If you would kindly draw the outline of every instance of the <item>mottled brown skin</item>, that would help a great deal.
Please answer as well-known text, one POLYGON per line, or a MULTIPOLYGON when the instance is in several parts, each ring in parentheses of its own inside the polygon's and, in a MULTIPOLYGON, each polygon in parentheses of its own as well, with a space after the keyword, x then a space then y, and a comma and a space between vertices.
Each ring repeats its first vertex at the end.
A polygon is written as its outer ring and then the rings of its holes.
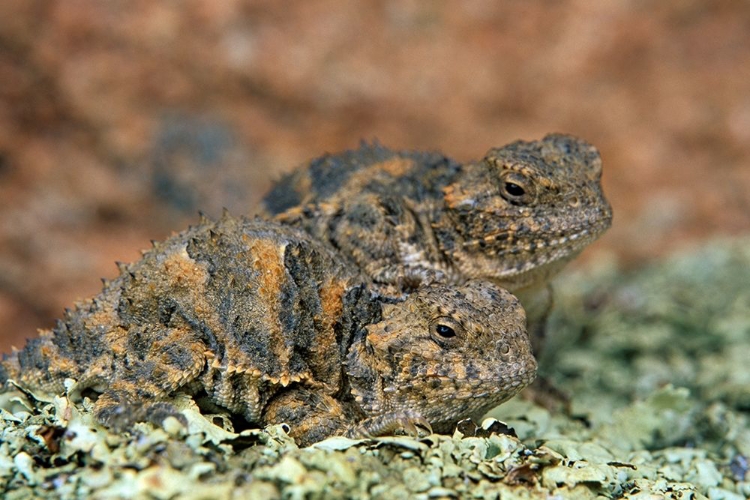
POLYGON ((225 410, 258 425, 286 422, 303 445, 336 434, 358 437, 426 427, 444 431, 460 419, 479 415, 515 394, 533 379, 536 367, 525 330, 525 315, 515 296, 491 283, 470 282, 462 286, 425 286, 398 303, 386 303, 370 291, 368 280, 334 251, 298 229, 259 220, 235 219, 225 215, 218 223, 203 219, 200 224, 157 245, 133 265, 121 265, 120 277, 105 283, 102 293, 68 311, 56 326, 0 362, 0 381, 15 380, 20 386, 49 393, 63 393, 65 378, 77 380, 73 395, 99 393, 94 406, 97 420, 117 430, 126 430, 136 421, 162 422, 169 415, 184 420, 168 399, 177 392, 192 394, 205 408, 225 410))
POLYGON ((362 145, 358 150, 323 156, 281 179, 263 201, 262 211, 284 223, 300 227, 316 237, 329 241, 381 286, 380 292, 392 296, 429 282, 459 283, 476 278, 491 280, 520 296, 531 322, 532 337, 540 337, 551 300, 548 282, 562 267, 611 225, 612 211, 601 189, 602 163, 598 152, 594 146, 572 136, 553 134, 534 142, 519 141, 489 151, 481 161, 460 164, 437 153, 392 151, 378 145, 362 145))

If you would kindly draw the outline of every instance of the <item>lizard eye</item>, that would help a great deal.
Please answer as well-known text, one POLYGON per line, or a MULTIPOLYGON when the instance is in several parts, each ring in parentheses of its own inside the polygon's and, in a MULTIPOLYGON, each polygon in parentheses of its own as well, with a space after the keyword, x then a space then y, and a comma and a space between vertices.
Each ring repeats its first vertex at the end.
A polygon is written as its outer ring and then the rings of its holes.
POLYGON ((449 326, 442 324, 437 324, 435 328, 436 333, 440 336, 444 338, 450 338, 455 337, 456 334, 454 329, 449 326))
POLYGON ((514 197, 522 197, 525 193, 524 188, 518 184, 509 181, 505 183, 504 190, 510 195, 514 197))
POLYGON ((446 347, 457 344, 463 336, 463 329, 462 325, 451 317, 444 316, 433 319, 430 324, 430 333, 432 338, 441 346, 446 347))
POLYGON ((533 201, 534 197, 533 186, 529 179, 521 173, 514 171, 507 171, 501 176, 500 194, 508 201, 515 204, 527 204, 533 201))

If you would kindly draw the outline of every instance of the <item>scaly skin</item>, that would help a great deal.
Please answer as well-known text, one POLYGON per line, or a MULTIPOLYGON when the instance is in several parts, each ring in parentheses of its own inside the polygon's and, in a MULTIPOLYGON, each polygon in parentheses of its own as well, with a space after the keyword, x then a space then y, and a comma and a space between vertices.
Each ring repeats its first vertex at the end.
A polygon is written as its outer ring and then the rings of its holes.
POLYGON ((611 225, 612 212, 600 185, 602 166, 598 151, 588 143, 567 135, 552 134, 538 141, 519 141, 489 151, 483 160, 460 164, 437 153, 395 152, 378 145, 362 145, 358 150, 323 156, 280 180, 263 201, 262 212, 285 224, 300 227, 316 237, 327 240, 370 276, 384 295, 396 296, 430 282, 459 283, 478 278, 492 281, 519 295, 530 317, 532 336, 540 344, 544 321, 551 303, 549 280, 611 225))
POLYGON ((386 303, 370 290, 369 280, 332 249, 299 230, 260 220, 235 219, 226 215, 215 223, 204 218, 199 225, 156 245, 134 264, 121 266, 121 275, 105 284, 102 293, 68 311, 56 326, 0 362, 0 382, 12 379, 23 387, 50 393, 62 393, 65 378, 77 380, 73 395, 98 393, 94 408, 98 421, 116 430, 126 430, 136 421, 162 422, 168 416, 185 419, 170 403, 170 396, 180 392, 202 396, 197 401, 213 411, 218 407, 258 425, 286 422, 302 445, 336 434, 360 437, 422 427, 448 430, 457 420, 479 415, 517 393, 534 378, 536 367, 526 334, 524 313, 515 296, 493 284, 478 281, 459 286, 424 286, 400 302, 386 303))

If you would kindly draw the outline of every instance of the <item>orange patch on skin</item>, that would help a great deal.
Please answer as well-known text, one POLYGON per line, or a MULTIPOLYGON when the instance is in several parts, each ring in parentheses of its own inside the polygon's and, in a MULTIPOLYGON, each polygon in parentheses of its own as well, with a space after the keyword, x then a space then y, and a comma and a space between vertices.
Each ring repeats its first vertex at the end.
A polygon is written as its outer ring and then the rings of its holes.
POLYGON ((412 160, 401 158, 393 158, 386 161, 374 164, 366 168, 353 173, 346 183, 350 189, 357 191, 363 190, 363 187, 369 183, 375 178, 382 177, 402 177, 415 166, 412 160))
POLYGON ((396 157, 384 162, 378 163, 372 166, 371 169, 381 170, 391 175, 399 177, 403 176, 414 167, 414 162, 409 159, 400 158, 396 157))
MULTIPOLYGON (((276 220, 287 223, 303 218, 304 211, 302 206, 296 206, 290 208, 284 212, 276 216, 276 220)), ((247 238, 246 236, 243 236, 243 240, 247 238)))
MULTIPOLYGON (((246 240, 249 248, 247 253, 252 256, 252 266, 259 273, 257 291, 259 303, 264 309, 264 316, 269 337, 276 339, 284 338, 283 326, 280 322, 280 294, 282 287, 288 280, 286 269, 284 265, 284 255, 286 251, 291 251, 287 247, 262 239, 246 240)), ((287 346, 282 342, 274 342, 273 349, 280 366, 288 366, 290 352, 287 346)))
POLYGON ((259 273, 259 292, 263 297, 267 304, 273 304, 277 302, 281 286, 286 280, 286 272, 283 260, 283 255, 285 248, 280 248, 275 244, 271 242, 263 240, 258 240, 254 241, 248 241, 249 247, 248 254, 253 256, 252 265, 259 273))
POLYGON ((118 326, 106 335, 108 345, 110 350, 114 356, 122 356, 126 354, 127 350, 127 330, 118 326))
POLYGON ((91 325, 110 325, 117 324, 118 320, 117 314, 114 310, 110 308, 106 308, 98 311, 90 316, 90 319, 87 320, 87 323, 91 325))
POLYGON ((327 330, 331 329, 336 320, 341 316, 343 309, 343 296, 347 288, 346 282, 342 280, 331 280, 324 283, 320 289, 321 308, 323 312, 321 320, 327 330))
POLYGON ((59 356, 57 356, 54 365, 57 368, 58 372, 75 373, 77 372, 79 368, 75 362, 72 359, 59 356))
POLYGON ((445 203, 448 208, 454 209, 464 204, 473 203, 473 197, 475 196, 465 193, 456 183, 443 187, 444 199, 445 203))
POLYGON ((165 260, 163 265, 165 274, 175 286, 185 286, 194 289, 198 289, 208 280, 208 274, 205 266, 198 263, 189 256, 186 250, 169 255, 165 260))
POLYGON ((322 385, 334 391, 340 382, 340 374, 337 361, 329 355, 329 345, 335 345, 337 341, 334 329, 334 325, 340 318, 343 312, 343 297, 347 289, 347 281, 331 277, 320 285, 319 291, 321 314, 315 317, 317 343, 312 347, 308 364, 315 373, 325 373, 322 385))

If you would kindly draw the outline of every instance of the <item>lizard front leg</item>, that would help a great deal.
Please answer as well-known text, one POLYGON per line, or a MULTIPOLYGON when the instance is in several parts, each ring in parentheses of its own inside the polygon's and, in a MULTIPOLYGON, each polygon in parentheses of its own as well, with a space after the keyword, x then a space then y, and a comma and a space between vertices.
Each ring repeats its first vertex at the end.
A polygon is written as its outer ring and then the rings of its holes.
POLYGON ((547 321, 554 303, 552 287, 549 283, 544 286, 521 290, 515 292, 523 304, 527 317, 527 331, 532 344, 533 353, 538 357, 541 356, 544 348, 547 330, 547 321))
POLYGON ((271 399, 267 405, 262 417, 262 422, 266 425, 285 423, 290 427, 290 434, 300 446, 306 446, 333 435, 343 435, 352 424, 352 420, 346 414, 341 404, 331 396, 323 393, 319 390, 304 388, 287 390, 271 399))
POLYGON ((118 381, 98 398, 94 406, 94 413, 98 421, 105 426, 117 432, 127 431, 137 422, 149 422, 157 426, 161 426, 167 417, 174 417, 186 427, 187 421, 177 408, 167 401, 160 399, 152 387, 144 387, 144 384, 139 384, 123 381, 118 381))
POLYGON ((300 446, 307 446, 331 436, 340 435, 352 438, 362 438, 386 435, 401 431, 414 436, 432 432, 429 422, 417 413, 409 411, 395 412, 362 419, 355 415, 348 414, 343 406, 331 396, 310 389, 298 388, 284 393, 272 399, 266 407, 263 418, 265 424, 287 423, 290 427, 290 435, 295 438, 300 446))

